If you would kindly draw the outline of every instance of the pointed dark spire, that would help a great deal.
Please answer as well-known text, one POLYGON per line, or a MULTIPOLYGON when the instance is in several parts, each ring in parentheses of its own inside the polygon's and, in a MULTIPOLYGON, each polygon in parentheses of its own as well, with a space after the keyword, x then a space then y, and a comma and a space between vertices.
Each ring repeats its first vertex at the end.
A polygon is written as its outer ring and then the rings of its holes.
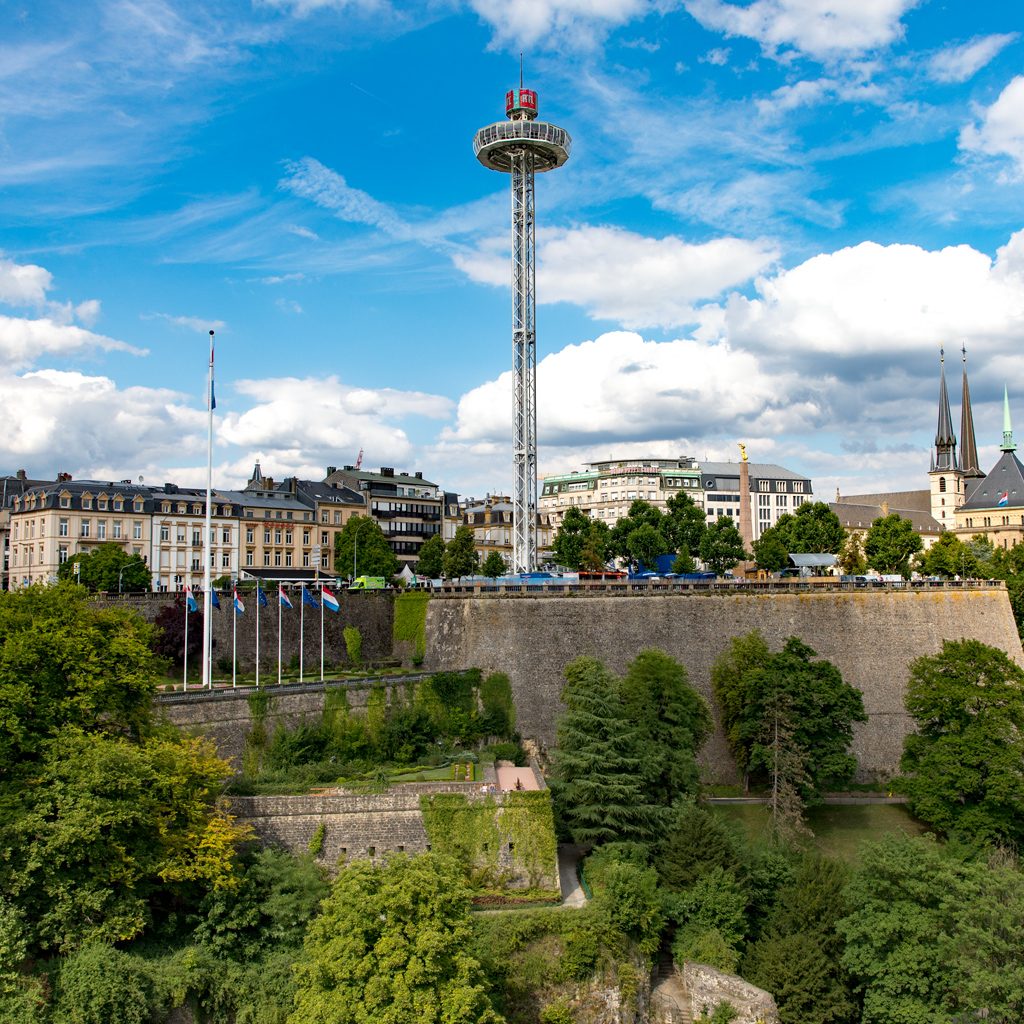
POLYGON ((960 452, 960 462, 965 478, 980 478, 985 475, 980 469, 977 451, 972 406, 966 369, 966 352, 965 345, 961 345, 963 367, 961 419, 960 452))
POLYGON ((956 438, 952 428, 952 423, 944 370, 944 349, 940 349, 940 387, 938 421, 932 465, 932 471, 957 471, 956 438))

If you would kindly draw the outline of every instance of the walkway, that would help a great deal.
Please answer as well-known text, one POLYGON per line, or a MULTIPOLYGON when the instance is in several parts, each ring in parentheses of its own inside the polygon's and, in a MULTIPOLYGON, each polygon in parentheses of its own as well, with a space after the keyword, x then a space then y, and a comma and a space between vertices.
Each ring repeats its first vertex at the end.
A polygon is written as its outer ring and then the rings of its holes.
POLYGON ((578 878, 577 867, 587 848, 575 845, 565 845, 558 846, 558 859, 560 890, 562 897, 561 907, 580 907, 586 904, 587 899, 578 878))

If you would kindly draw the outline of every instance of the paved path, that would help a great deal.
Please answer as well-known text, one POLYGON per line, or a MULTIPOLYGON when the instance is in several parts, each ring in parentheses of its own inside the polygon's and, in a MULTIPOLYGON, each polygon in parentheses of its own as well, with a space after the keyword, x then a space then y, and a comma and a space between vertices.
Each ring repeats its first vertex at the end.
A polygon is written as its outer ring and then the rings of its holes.
POLYGON ((558 850, 559 880, 562 899, 561 907, 579 907, 585 905, 586 897, 577 877, 577 866, 583 855, 584 847, 572 845, 559 845, 558 850))

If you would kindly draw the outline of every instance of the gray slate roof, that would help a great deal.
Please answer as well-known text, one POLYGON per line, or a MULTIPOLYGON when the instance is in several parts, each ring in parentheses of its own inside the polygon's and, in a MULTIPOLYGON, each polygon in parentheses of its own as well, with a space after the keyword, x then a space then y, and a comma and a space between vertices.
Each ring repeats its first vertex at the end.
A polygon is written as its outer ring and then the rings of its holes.
POLYGON ((985 477, 977 481, 970 491, 961 509, 974 510, 999 510, 1024 508, 1024 467, 1013 451, 1004 451, 996 464, 985 477), (1007 497, 1006 505, 999 505, 999 499, 1005 493, 1007 497))

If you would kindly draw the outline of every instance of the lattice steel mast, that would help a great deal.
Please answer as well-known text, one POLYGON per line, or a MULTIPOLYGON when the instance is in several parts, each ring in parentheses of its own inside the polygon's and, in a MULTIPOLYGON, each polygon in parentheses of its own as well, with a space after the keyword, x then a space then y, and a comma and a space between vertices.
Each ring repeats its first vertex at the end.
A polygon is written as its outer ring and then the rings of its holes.
POLYGON ((536 291, 534 186, 535 174, 559 167, 570 157, 571 137, 562 129, 537 119, 537 92, 522 88, 522 81, 519 89, 506 93, 506 114, 509 121, 495 123, 479 130, 474 137, 474 152, 482 165, 511 175, 512 269, 512 330, 514 385, 513 459, 514 465, 513 507, 513 572, 531 572, 537 567, 537 451, 535 295, 536 291))

